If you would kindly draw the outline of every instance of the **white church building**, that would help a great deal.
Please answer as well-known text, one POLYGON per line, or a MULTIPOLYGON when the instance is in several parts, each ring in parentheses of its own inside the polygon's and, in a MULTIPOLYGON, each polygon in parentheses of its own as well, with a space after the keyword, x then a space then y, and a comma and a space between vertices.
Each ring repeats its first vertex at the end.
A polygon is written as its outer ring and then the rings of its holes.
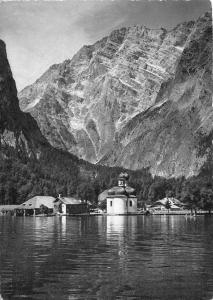
POLYGON ((133 214, 137 213, 137 199, 135 195, 135 190, 128 185, 129 174, 125 173, 121 173, 118 178, 118 185, 108 190, 107 201, 107 214, 113 215, 124 214, 133 214))

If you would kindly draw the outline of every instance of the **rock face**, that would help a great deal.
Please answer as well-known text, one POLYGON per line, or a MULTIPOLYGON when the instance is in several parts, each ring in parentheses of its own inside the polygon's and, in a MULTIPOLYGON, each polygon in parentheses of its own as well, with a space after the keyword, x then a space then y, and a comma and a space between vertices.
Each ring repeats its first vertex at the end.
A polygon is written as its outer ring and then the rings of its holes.
POLYGON ((211 94, 212 90, 211 82, 212 58, 212 28, 211 13, 206 13, 195 22, 191 21, 178 25, 171 32, 164 29, 149 29, 143 26, 137 26, 115 30, 107 37, 90 46, 84 46, 71 60, 67 60, 60 64, 51 66, 33 85, 27 87, 19 93, 20 104, 23 111, 28 112, 36 119, 43 134, 53 146, 64 149, 88 161, 113 166, 122 166, 133 170, 145 167, 149 167, 153 175, 161 175, 167 177, 176 176, 190 176, 198 174, 200 169, 212 152, 213 115, 211 94))
MULTIPOLYGON (((96 171, 95 166, 89 163, 79 159, 75 156, 69 153, 53 148, 42 134, 34 118, 28 113, 23 112, 20 110, 15 81, 14 81, 6 53, 6 47, 3 41, 0 39, 0 158, 2 162, 1 167, 1 173, 2 177, 10 175, 10 171, 15 172, 19 171, 20 166, 24 166, 28 169, 28 173, 32 172, 34 176, 25 178, 29 181, 32 186, 32 182, 36 185, 44 186, 45 184, 39 176, 42 174, 48 178, 50 184, 56 180, 55 186, 58 182, 62 187, 66 185, 66 180, 63 180, 63 176, 67 176, 67 181, 69 181, 69 186, 73 186, 75 183, 80 184, 82 180, 92 179, 96 171), (4 170, 6 164, 3 163, 7 160, 10 166, 10 170, 4 170)), ((11 181, 12 186, 17 180, 19 184, 18 190, 27 182, 12 178, 16 181, 11 181)), ((7 177, 6 182, 11 182, 7 177)), ((28 189, 33 191, 33 188, 28 189)))
POLYGON ((20 110, 16 87, 7 58, 6 49, 4 42, 0 40, 0 149, 6 145, 15 148, 20 155, 33 155, 37 157, 39 155, 41 147, 44 147, 48 145, 47 141, 42 135, 38 127, 36 122, 29 113, 24 113, 20 110))

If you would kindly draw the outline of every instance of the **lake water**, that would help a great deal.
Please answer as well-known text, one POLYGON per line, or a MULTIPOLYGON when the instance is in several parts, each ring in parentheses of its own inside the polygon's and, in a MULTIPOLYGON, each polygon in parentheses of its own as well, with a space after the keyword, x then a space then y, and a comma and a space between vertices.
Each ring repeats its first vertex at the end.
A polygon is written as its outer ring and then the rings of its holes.
POLYGON ((130 299, 160 299, 164 300, 185 299, 213 299, 213 217, 203 216, 195 218, 188 218, 180 216, 91 216, 85 217, 0 217, 0 299, 130 299))

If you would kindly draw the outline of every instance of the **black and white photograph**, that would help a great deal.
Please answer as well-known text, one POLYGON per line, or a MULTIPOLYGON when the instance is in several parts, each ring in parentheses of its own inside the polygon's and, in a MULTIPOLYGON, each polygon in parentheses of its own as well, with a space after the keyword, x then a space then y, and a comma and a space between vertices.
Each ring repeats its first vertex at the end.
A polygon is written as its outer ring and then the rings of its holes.
POLYGON ((213 126, 212 21, 212 4, 210 0, 0 0, 0 300, 118 300, 213 300, 213 126))

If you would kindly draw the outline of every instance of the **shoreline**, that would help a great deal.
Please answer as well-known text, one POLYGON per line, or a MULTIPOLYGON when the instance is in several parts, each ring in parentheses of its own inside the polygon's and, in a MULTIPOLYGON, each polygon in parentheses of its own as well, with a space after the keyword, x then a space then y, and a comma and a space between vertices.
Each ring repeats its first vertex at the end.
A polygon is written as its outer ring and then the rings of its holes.
POLYGON ((183 216, 193 218, 200 216, 212 216, 212 213, 209 214, 209 212, 199 212, 195 215, 191 215, 191 214, 189 211, 188 213, 182 212, 176 213, 178 212, 166 213, 161 213, 157 212, 159 213, 152 213, 148 215, 147 215, 144 213, 135 213, 123 214, 119 214, 95 213, 89 214, 91 213, 79 214, 63 214, 59 215, 55 214, 49 215, 35 215, 19 216, 13 215, 9 213, 0 214, 0 217, 8 216, 13 217, 66 217, 79 217, 79 216, 83 217, 87 216, 85 217, 91 216, 89 217, 98 216, 103 216, 101 217, 108 216, 127 216, 125 217, 134 216, 143 216, 147 217, 160 216, 183 216))

